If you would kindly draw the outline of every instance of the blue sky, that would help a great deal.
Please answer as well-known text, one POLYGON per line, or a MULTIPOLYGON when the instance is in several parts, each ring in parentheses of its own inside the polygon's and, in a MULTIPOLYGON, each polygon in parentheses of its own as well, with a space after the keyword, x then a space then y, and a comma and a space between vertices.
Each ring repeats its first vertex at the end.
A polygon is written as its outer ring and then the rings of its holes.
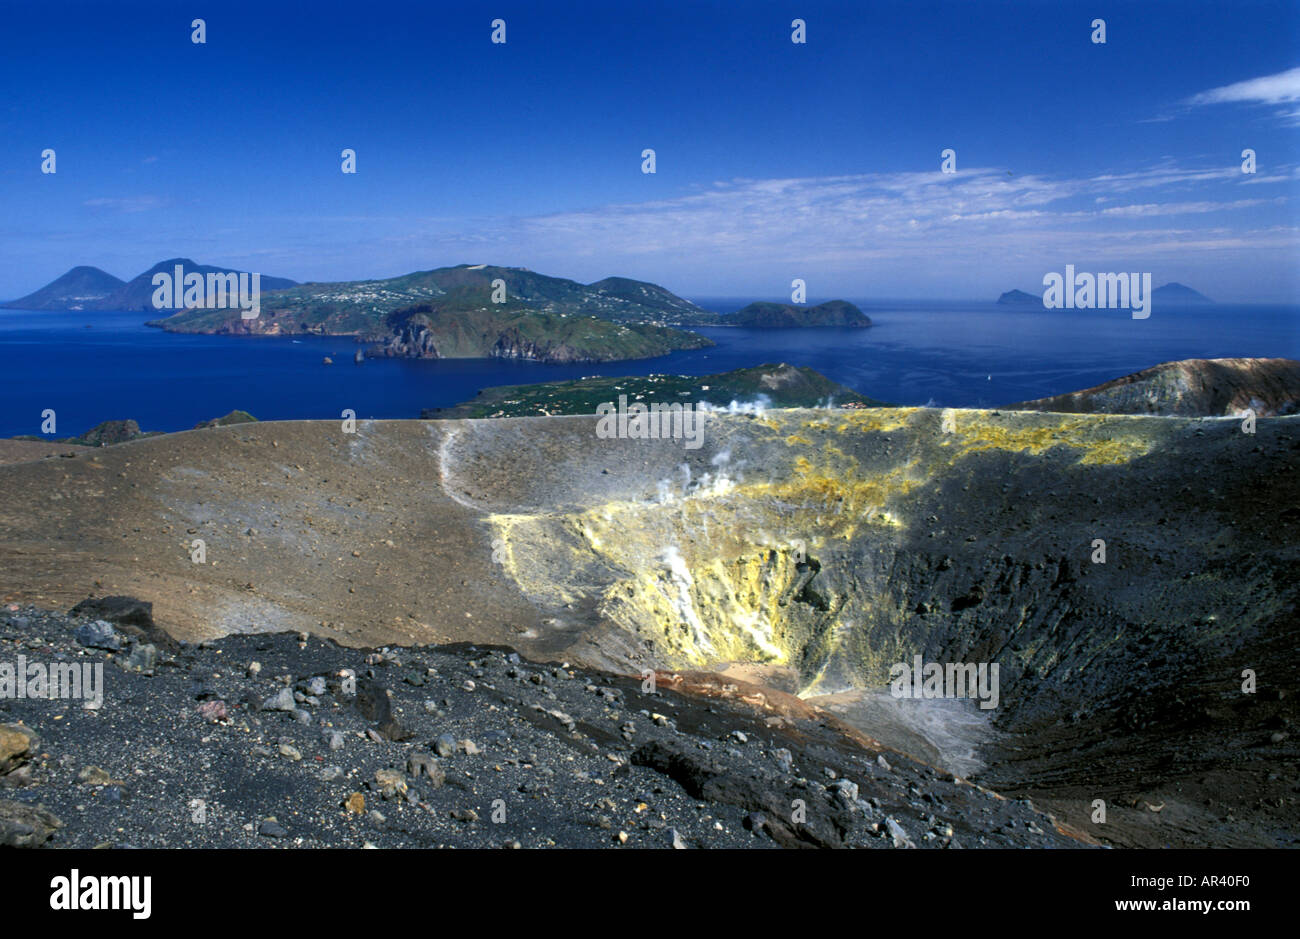
POLYGON ((19 297, 83 262, 129 279, 159 260, 178 255, 306 281, 383 277, 460 262, 512 264, 588 282, 614 273, 655 281, 687 296, 781 296, 801 276, 812 296, 991 298, 1011 286, 1038 292, 1048 270, 1152 271, 1156 282, 1183 281, 1220 300, 1300 302, 1300 3, 683 3, 319 3, 52 3, 4 3, 5 44, 0 76, 0 297, 19 297), (343 147, 357 151, 357 175, 339 171, 343 147), (190 20, 206 19, 207 44, 190 42, 190 20), (40 173, 40 152, 56 149, 57 174, 40 173), (957 173, 940 174, 940 151, 956 150, 957 173), (807 44, 789 41, 794 17, 807 20, 807 44), (507 43, 490 43, 491 20, 506 20, 507 43), (656 149, 657 174, 642 174, 640 152, 656 149), (1093 18, 1106 19, 1107 44, 1091 43, 1093 18), (1240 152, 1255 149, 1258 173, 1242 174, 1240 152))

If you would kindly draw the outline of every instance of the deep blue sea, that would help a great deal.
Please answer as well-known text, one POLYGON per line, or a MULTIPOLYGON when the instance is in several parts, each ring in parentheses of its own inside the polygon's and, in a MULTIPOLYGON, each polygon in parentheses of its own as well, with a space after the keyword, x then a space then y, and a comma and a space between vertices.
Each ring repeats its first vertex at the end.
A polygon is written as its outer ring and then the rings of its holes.
MULTIPOLYGON (((434 360, 369 359, 359 367, 352 362, 356 344, 347 338, 248 338, 170 334, 143 325, 147 313, 59 313, 0 310, 0 436, 39 434, 43 409, 57 411, 57 436, 74 436, 107 419, 134 418, 144 430, 179 430, 239 408, 261 419, 335 419, 348 407, 360 418, 416 418, 423 408, 456 404, 487 386, 561 380, 586 376, 667 373, 702 375, 765 363, 808 365, 872 398, 906 405, 993 406, 1084 388, 1165 361, 1192 357, 1279 356, 1300 359, 1300 306, 1219 306, 1180 310, 1155 308, 1147 320, 1133 320, 1128 311, 1016 310, 985 303, 856 301, 876 324, 870 329, 755 330, 730 328, 702 329, 718 346, 646 360, 610 364, 546 365, 490 360, 434 360)), ((729 313, 749 299, 693 298, 704 307, 729 313)))

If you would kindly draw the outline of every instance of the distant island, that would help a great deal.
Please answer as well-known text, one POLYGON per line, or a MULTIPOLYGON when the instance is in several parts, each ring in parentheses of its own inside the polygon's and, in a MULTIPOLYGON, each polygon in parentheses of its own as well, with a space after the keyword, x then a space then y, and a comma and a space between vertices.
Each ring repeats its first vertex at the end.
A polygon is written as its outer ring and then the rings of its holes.
POLYGON ((126 282, 98 268, 91 266, 77 266, 46 286, 27 296, 11 302, 0 304, 0 307, 34 310, 62 310, 75 311, 104 309, 101 304, 126 286, 126 282))
POLYGON ((625 395, 629 402, 698 404, 704 402, 724 409, 733 402, 762 403, 764 407, 783 408, 826 406, 851 407, 886 406, 833 381, 813 369, 782 364, 769 364, 700 377, 673 375, 625 376, 615 378, 593 377, 571 381, 485 388, 474 399, 452 407, 425 409, 420 416, 427 419, 530 417, 596 413, 597 406, 625 395))
POLYGON ((1003 292, 996 302, 1001 305, 1028 306, 1032 305, 1042 307, 1043 301, 1041 296, 1028 293, 1017 289, 1003 292))
POLYGON ((858 327, 869 327, 873 323, 858 307, 844 300, 834 300, 813 306, 768 302, 751 303, 734 314, 721 318, 721 324, 754 328, 858 327))
POLYGON ((1176 282, 1171 282, 1152 290, 1153 300, 1165 306, 1179 306, 1215 304, 1212 299, 1191 288, 1176 282))
MULTIPOLYGON (((153 299, 157 288, 153 283, 154 275, 160 273, 172 274, 178 265, 186 273, 234 275, 245 273, 230 268, 202 265, 186 258, 174 258, 160 262, 127 283, 96 267, 84 266, 75 267, 49 284, 33 293, 19 299, 0 304, 0 308, 46 311, 127 312, 159 312, 160 308, 154 306, 153 299)), ((263 292, 293 287, 297 282, 285 278, 261 275, 261 288, 263 292)), ((160 309, 165 310, 180 308, 168 305, 160 309)))
MULTIPOLYGON (((1152 302, 1164 307, 1214 304, 1213 300, 1191 288, 1176 282, 1170 282, 1152 290, 1152 302)), ((995 303, 1006 306, 1031 306, 1043 308, 1042 296, 1029 293, 1014 288, 1001 294, 995 303)))

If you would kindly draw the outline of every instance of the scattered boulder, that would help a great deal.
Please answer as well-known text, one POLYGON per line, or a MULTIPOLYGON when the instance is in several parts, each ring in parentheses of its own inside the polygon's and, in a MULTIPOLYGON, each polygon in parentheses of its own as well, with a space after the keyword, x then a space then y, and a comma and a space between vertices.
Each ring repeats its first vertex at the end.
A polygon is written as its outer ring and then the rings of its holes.
POLYGON ((380 792, 381 796, 385 799, 390 799, 398 795, 405 794, 408 788, 404 773, 395 769, 380 769, 375 771, 373 788, 380 792))
POLYGON ((916 848, 916 845, 900 824, 891 817, 887 817, 885 821, 887 831, 895 848, 916 848))
POLYGON ((364 679, 357 685, 356 704, 362 716, 376 725, 375 730, 383 737, 392 741, 403 741, 414 735, 398 722, 392 712, 392 693, 380 683, 370 679, 364 679))
POLYGON ((127 666, 144 670, 153 669, 157 662, 158 655, 156 647, 152 644, 146 643, 140 643, 135 646, 127 660, 127 666))
POLYGON ((196 709, 200 717, 208 721, 215 722, 225 721, 229 719, 226 705, 224 701, 220 700, 211 700, 203 702, 196 709))
POLYGON ((39 738, 33 731, 21 724, 2 724, 0 728, 0 776, 7 775, 27 763, 40 744, 39 738))
POLYGON ((275 695, 265 700, 262 704, 262 710, 292 712, 298 708, 291 688, 286 686, 275 695))
POLYGON ((50 812, 42 807, 14 801, 0 801, 0 846, 24 848, 38 847, 45 843, 55 831, 63 827, 63 822, 50 812))
POLYGON ((445 733, 437 737, 433 743, 433 749, 438 756, 444 758, 450 757, 456 753, 456 742, 453 735, 445 733))
POLYGON ((445 781, 445 772, 439 763, 431 754, 415 751, 408 756, 407 773, 413 778, 418 780, 422 774, 427 778, 433 788, 440 788, 445 781))
POLYGON ((833 792, 838 800, 847 808, 851 810, 856 808, 859 796, 859 788, 857 784, 845 779, 838 779, 828 787, 828 791, 833 792))
POLYGON ((704 801, 735 805, 749 812, 762 812, 765 817, 764 828, 778 844, 787 847, 838 847, 843 845, 844 833, 852 823, 844 809, 821 800, 811 800, 803 792, 797 797, 805 801, 806 814, 802 822, 786 824, 783 819, 789 816, 794 797, 777 778, 770 776, 739 775, 705 754, 688 748, 680 742, 655 740, 642 745, 630 756, 633 764, 651 768, 675 780, 694 798, 704 801))
POLYGON ((131 638, 152 644, 157 647, 173 653, 177 651, 178 645, 175 640, 153 621, 151 602, 128 596, 117 595, 99 598, 88 598, 80 602, 69 611, 69 615, 98 619, 110 623, 123 634, 131 638))
POLYGON ((124 642, 112 625, 104 620, 98 620, 91 623, 81 625, 74 632, 75 639, 83 646, 116 652, 123 648, 124 642))
POLYGON ((124 781, 115 779, 105 770, 95 765, 90 765, 83 768, 77 775, 77 779, 80 784, 94 786, 122 785, 124 781))

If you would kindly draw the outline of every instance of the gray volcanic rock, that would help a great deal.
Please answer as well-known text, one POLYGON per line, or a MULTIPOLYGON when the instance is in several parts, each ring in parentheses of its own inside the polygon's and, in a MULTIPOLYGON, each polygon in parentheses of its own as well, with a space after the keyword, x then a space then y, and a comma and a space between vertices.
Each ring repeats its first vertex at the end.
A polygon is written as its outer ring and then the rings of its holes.
MULTIPOLYGON (((781 846, 894 847, 880 815, 902 818, 923 847, 1088 847, 1088 837, 1059 830, 1051 815, 891 752, 894 774, 874 769, 878 747, 809 708, 779 721, 735 695, 703 698, 664 679, 661 690, 644 692, 640 678, 526 660, 499 647, 349 649, 318 639, 275 634, 231 636, 165 656, 155 674, 120 672, 101 711, 72 707, 55 723, 47 701, 9 701, 17 717, 52 730, 34 760, 22 803, 0 801, 0 843, 65 847, 256 847, 270 843, 306 847, 478 847, 665 848, 671 845, 769 849, 781 846), (295 685, 321 674, 336 674, 373 672, 394 715, 427 741, 440 728, 456 739, 480 741, 435 758, 421 746, 365 734, 370 723, 338 683, 310 709, 312 724, 299 724, 287 713, 248 709, 233 702, 261 699, 286 676, 295 685), (826 767, 859 786, 864 801, 848 807, 835 788, 779 771, 770 750, 789 749, 799 765, 826 767), (397 679, 411 667, 435 674, 423 689, 397 679), (350 741, 343 750, 331 750, 319 732, 326 725, 350 741), (201 713, 212 699, 229 705, 214 721, 201 713), (426 693, 445 703, 439 717, 422 706, 426 693), (254 678, 237 665, 256 659, 265 666, 254 678), (547 710, 572 715, 571 727, 551 717, 547 710), (726 745, 740 736, 749 741, 742 750, 726 745), (196 685, 215 697, 197 701, 196 685), (764 823, 745 822, 756 811, 764 823)), ((70 653, 72 620, 61 614, 26 608, 0 614, 0 662, 38 634, 52 654, 70 653)))
POLYGON ((110 623, 102 620, 98 620, 78 627, 75 634, 77 641, 83 646, 111 651, 119 651, 125 645, 110 623))
POLYGON ((1225 358, 1221 359, 1192 359, 1165 363, 1081 391, 1010 405, 1009 409, 1081 413, 1152 414, 1191 417, 1226 417, 1239 415, 1249 408, 1258 416, 1290 415, 1300 411, 1300 361, 1280 358, 1225 358))
POLYGON ((134 597, 124 596, 88 597, 69 610, 69 615, 111 623, 117 630, 134 640, 171 649, 175 649, 175 640, 154 622, 152 612, 154 604, 134 597))
POLYGON ((40 847, 59 829, 63 827, 63 823, 52 813, 42 807, 15 801, 0 800, 0 846, 24 848, 40 847))

